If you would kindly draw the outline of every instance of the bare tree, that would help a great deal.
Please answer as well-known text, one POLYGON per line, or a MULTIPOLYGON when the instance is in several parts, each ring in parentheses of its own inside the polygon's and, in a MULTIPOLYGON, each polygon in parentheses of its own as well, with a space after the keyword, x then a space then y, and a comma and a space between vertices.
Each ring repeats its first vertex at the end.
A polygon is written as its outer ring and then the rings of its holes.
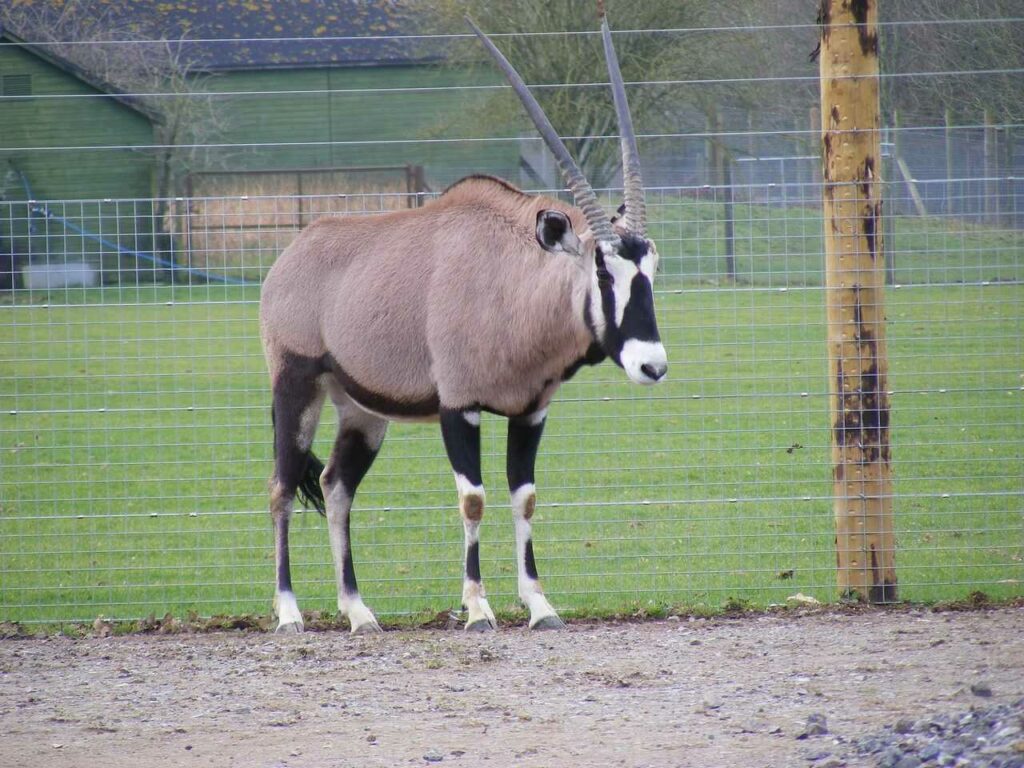
MULTIPOLYGON (((616 43, 634 117, 640 133, 679 132, 685 122, 702 132, 721 106, 752 104, 753 88, 743 80, 761 55, 749 24, 750 4, 737 0, 682 2, 675 0, 607 0, 608 12, 616 43)), ((436 30, 447 33, 466 32, 463 15, 471 15, 515 64, 587 174, 598 187, 608 183, 618 170, 619 147, 603 63, 595 0, 519 0, 514 3, 496 3, 489 0, 433 0, 420 6, 434 13, 436 30)), ((505 92, 484 100, 471 115, 458 115, 459 121, 475 130, 512 131, 524 124, 518 102, 505 92)), ((451 65, 465 67, 468 62, 490 67, 475 42, 448 58, 451 65)))
POLYGON ((891 76, 885 81, 884 106, 924 117, 942 117, 947 111, 956 119, 977 119, 987 112, 1002 122, 1019 123, 1024 117, 1024 101, 1020 97, 1020 71, 1024 64, 1024 24, 1017 20, 1020 16, 1020 0, 962 0, 956 3, 921 3, 914 0, 888 0, 879 8, 883 15, 882 48, 885 67, 891 76))

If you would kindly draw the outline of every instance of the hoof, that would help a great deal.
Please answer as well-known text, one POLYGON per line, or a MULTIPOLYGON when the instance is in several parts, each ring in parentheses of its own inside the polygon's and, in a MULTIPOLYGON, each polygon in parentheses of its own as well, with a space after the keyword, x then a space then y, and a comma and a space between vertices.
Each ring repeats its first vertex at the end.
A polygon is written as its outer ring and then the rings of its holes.
POLYGON ((383 631, 377 622, 372 620, 351 628, 351 634, 356 635, 366 635, 381 634, 383 631))
POLYGON ((466 632, 477 632, 479 633, 492 631, 496 630, 496 624, 487 618, 482 618, 470 623, 466 624, 465 629, 466 632))
POLYGON ((542 631, 547 630, 556 630, 565 628, 565 622, 556 615, 551 615, 540 618, 536 623, 530 625, 530 629, 542 631))
POLYGON ((275 631, 276 634, 301 634, 304 630, 304 625, 300 622, 291 622, 289 623, 283 623, 278 626, 275 631))

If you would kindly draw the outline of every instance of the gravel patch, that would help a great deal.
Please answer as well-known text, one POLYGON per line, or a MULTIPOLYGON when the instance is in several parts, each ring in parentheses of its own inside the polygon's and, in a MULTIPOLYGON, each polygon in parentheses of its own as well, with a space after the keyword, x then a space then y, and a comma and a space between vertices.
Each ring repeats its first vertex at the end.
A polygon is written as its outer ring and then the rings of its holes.
MULTIPOLYGON (((1024 697, 1008 704, 975 708, 950 714, 937 714, 919 719, 904 718, 877 733, 853 740, 846 755, 870 756, 877 768, 936 768, 943 765, 958 768, 1024 768, 1024 697)), ((970 686, 973 694, 988 697, 992 696, 992 689, 986 683, 986 687, 970 686)))
POLYGON ((572 624, 562 632, 536 633, 514 626, 481 636, 439 629, 393 631, 367 638, 330 630, 286 637, 255 631, 188 634, 0 639, 0 766, 137 768, 144 765, 267 768, 346 768, 350 766, 666 766, 862 768, 952 765, 986 768, 1022 768, 1021 709, 1024 692, 1024 610, 1002 608, 954 614, 917 610, 870 610, 846 615, 831 612, 624 623, 572 624))

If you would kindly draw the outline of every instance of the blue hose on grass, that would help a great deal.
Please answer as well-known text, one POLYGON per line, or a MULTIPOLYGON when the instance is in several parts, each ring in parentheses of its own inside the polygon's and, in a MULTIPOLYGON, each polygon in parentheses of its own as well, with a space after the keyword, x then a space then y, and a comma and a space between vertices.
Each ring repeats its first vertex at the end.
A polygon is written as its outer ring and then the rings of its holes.
POLYGON ((87 230, 62 217, 55 214, 42 204, 36 204, 31 207, 32 214, 56 221, 66 228, 76 233, 124 256, 133 257, 176 272, 181 272, 206 281, 234 285, 250 286, 260 284, 257 282, 216 274, 183 266, 149 253, 135 251, 87 230))

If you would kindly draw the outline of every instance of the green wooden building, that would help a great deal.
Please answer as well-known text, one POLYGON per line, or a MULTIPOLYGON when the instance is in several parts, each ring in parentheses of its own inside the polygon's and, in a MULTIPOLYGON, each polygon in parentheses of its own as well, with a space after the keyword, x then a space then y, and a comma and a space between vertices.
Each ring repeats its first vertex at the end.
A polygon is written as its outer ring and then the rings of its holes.
POLYGON ((470 172, 516 174, 520 150, 517 141, 463 141, 456 116, 478 97, 479 74, 441 66, 452 51, 421 36, 424 20, 390 0, 280 0, 270 3, 247 0, 178 0, 109 0, 102 4, 80 2, 76 12, 85 15, 77 24, 64 12, 60 27, 47 33, 39 32, 39 5, 58 11, 70 0, 34 3, 35 15, 0 30, 0 248, 13 249, 22 263, 87 262, 96 265, 103 283, 168 278, 171 264, 251 278, 262 272, 295 230, 324 210, 360 210, 416 203, 403 193, 436 190, 470 172), (95 22, 86 19, 90 9, 102 7, 106 35, 145 49, 146 41, 157 41, 186 75, 187 96, 176 83, 146 91, 126 84, 117 72, 97 71, 68 41, 97 39, 95 22), (188 124, 169 133, 174 120, 188 124))

